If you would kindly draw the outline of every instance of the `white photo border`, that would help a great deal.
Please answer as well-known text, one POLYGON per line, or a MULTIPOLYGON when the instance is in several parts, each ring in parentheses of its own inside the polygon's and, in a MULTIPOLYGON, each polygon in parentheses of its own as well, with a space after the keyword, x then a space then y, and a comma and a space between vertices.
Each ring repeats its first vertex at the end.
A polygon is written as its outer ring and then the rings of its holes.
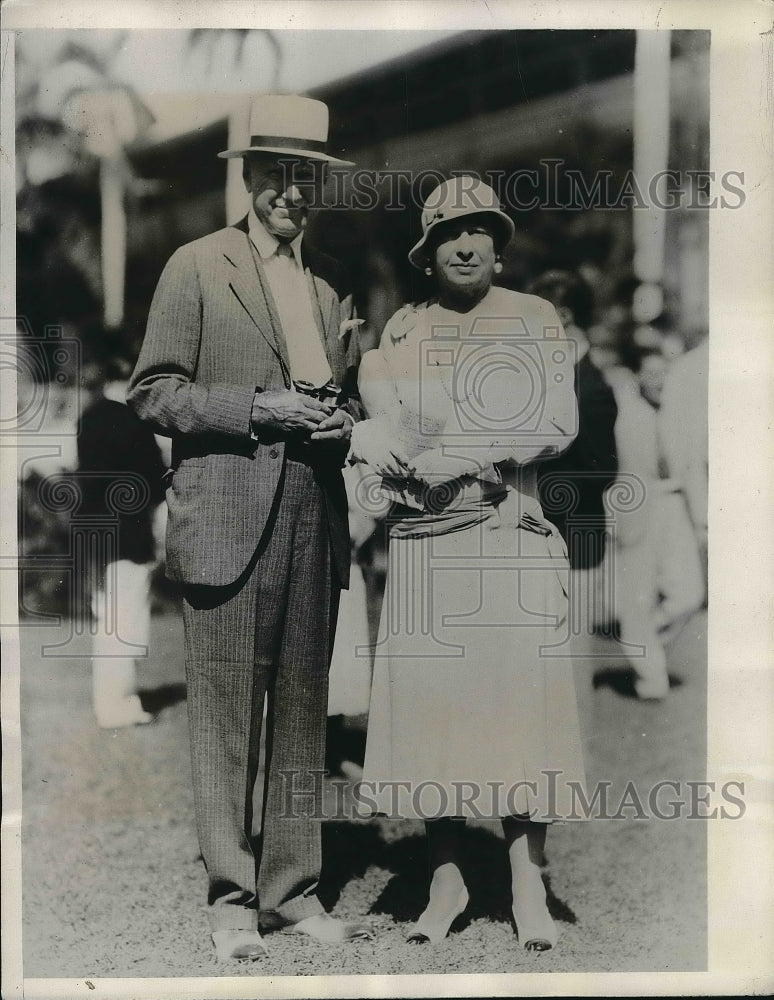
MULTIPOLYGON (((736 211, 710 213, 710 580, 708 734, 708 781, 745 780, 746 815, 737 822, 708 824, 709 904, 709 970, 705 973, 617 973, 412 976, 65 980, 23 979, 21 961, 21 826, 18 629, 4 629, 2 687, 3 765, 3 995, 9 998, 144 997, 478 996, 541 995, 714 995, 770 992, 774 984, 770 943, 774 939, 772 803, 772 729, 774 698, 772 662, 772 498, 774 386, 772 216, 774 6, 761 0, 636 0, 627 3, 476 0, 279 2, 167 0, 128 0, 120 5, 74 0, 67 3, 5 0, 0 45, 2 68, 2 316, 15 316, 15 258, 13 126, 13 31, 25 28, 129 28, 252 27, 325 29, 570 28, 710 29, 711 33, 711 169, 744 171, 745 204, 736 211)), ((0 494, 4 553, 15 551, 15 457, 13 447, 0 448, 4 486, 0 494)), ((2 418, 16 413, 13 373, 2 373, 2 418)), ((8 615, 17 602, 14 574, 3 573, 1 599, 8 615)))

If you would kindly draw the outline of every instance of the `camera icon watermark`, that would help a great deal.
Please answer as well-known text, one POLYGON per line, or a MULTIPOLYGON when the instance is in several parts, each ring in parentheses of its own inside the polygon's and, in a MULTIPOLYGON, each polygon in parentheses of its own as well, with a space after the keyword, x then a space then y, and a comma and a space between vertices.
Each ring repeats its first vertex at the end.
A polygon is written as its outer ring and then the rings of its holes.
POLYGON ((537 331, 529 328, 523 318, 477 317, 469 333, 463 335, 459 326, 433 326, 431 335, 420 343, 419 417, 421 425, 432 437, 435 413, 450 400, 452 416, 438 433, 443 435, 443 447, 488 448, 495 446, 544 450, 545 456, 562 451, 577 432, 577 410, 574 392, 574 367, 577 356, 576 344, 567 338, 560 325, 545 325, 537 331))
POLYGON ((61 403, 58 393, 66 384, 71 383, 71 405, 78 409, 79 376, 81 369, 81 343, 77 338, 65 337, 60 326, 46 326, 42 333, 36 333, 25 317, 0 317, 0 367, 15 374, 17 389, 17 413, 0 417, 0 434, 27 437, 46 433, 53 420, 56 424, 55 436, 75 436, 78 432, 76 423, 56 422, 56 409, 61 403))

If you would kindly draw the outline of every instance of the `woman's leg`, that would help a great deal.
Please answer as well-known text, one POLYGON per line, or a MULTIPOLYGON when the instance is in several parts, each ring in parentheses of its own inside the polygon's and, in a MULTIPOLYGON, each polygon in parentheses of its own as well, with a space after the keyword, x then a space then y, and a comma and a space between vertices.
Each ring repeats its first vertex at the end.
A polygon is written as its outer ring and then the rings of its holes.
POLYGON ((428 850, 428 860, 430 880, 428 905, 408 935, 410 943, 436 943, 445 937, 452 922, 467 907, 468 895, 460 868, 461 848, 461 838, 465 823, 464 819, 442 818, 425 822, 428 850))
POLYGON ((557 943, 557 929, 548 911, 545 890, 540 871, 542 865, 547 825, 513 817, 503 817, 502 824, 507 846, 511 869, 514 919, 516 923, 519 941, 526 950, 547 951, 557 943))
POLYGON ((460 861, 462 850, 462 838, 465 825, 464 819, 450 818, 439 818, 440 819, 426 821, 425 825, 427 838, 430 881, 437 885, 437 895, 453 891, 456 897, 464 883, 460 868, 460 861))

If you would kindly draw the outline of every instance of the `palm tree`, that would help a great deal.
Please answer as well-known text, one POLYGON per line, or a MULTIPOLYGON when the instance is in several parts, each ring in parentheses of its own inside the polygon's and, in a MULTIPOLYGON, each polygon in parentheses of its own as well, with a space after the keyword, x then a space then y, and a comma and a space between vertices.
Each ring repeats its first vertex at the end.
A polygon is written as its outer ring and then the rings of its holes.
MULTIPOLYGON (((275 93, 280 91, 283 62, 283 52, 276 33, 265 29, 191 29, 188 36, 188 52, 205 51, 208 73, 212 66, 218 46, 222 46, 224 41, 231 43, 232 49, 231 57, 232 65, 236 68, 243 63, 248 43, 252 39, 260 39, 268 43, 272 57, 272 67, 268 90, 275 93)), ((233 220, 241 214, 244 192, 241 176, 241 160, 229 158, 227 165, 225 200, 227 219, 233 220)), ((236 147, 248 131, 250 107, 246 94, 244 99, 236 100, 229 116, 228 127, 228 147, 236 147)))
POLYGON ((133 89, 113 79, 111 66, 124 41, 126 31, 62 33, 61 45, 48 66, 35 65, 34 48, 22 32, 17 46, 20 80, 17 95, 17 147, 20 152, 19 188, 76 173, 96 158, 98 163, 101 216, 101 273, 104 322, 107 328, 117 328, 123 320, 126 240, 125 192, 131 172, 125 149, 151 124, 152 116, 133 89))
MULTIPOLYGON (((64 31, 46 33, 45 45, 40 34, 21 32, 17 37, 17 146, 19 170, 17 188, 22 195, 56 178, 85 174, 97 162, 101 213, 98 293, 102 296, 104 325, 110 329, 119 327, 123 321, 126 244, 125 193, 134 180, 126 150, 154 120, 134 89, 114 77, 113 66, 128 33, 124 31, 64 31)), ((209 71, 224 40, 231 40, 233 66, 242 63, 251 37, 265 40, 271 51, 271 90, 279 89, 282 64, 280 43, 275 33, 267 30, 233 29, 191 29, 188 35, 188 51, 205 51, 209 71)), ((244 125, 245 103, 237 100, 229 125, 231 140, 244 125)), ((227 203, 230 190, 239 190, 241 180, 233 171, 239 167, 238 161, 229 161, 227 203)), ((89 282, 94 285, 93 262, 87 253, 79 263, 89 282)))
POLYGON ((268 29, 190 29, 188 37, 189 51, 204 50, 206 54, 208 71, 212 64, 217 46, 224 39, 231 41, 234 49, 233 62, 235 66, 240 64, 244 56, 246 44, 251 37, 259 36, 267 41, 273 56, 273 67, 270 90, 275 91, 279 90, 282 65, 282 50, 276 33, 268 29))

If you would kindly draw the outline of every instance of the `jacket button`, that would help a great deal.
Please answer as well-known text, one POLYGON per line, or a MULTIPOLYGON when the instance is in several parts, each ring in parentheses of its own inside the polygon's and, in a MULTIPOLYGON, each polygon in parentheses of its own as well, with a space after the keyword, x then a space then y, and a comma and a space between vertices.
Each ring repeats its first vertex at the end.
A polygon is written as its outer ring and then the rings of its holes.
POLYGON ((276 448, 272 448, 270 452, 270 456, 273 460, 277 458, 279 453, 277 449, 276 448))

